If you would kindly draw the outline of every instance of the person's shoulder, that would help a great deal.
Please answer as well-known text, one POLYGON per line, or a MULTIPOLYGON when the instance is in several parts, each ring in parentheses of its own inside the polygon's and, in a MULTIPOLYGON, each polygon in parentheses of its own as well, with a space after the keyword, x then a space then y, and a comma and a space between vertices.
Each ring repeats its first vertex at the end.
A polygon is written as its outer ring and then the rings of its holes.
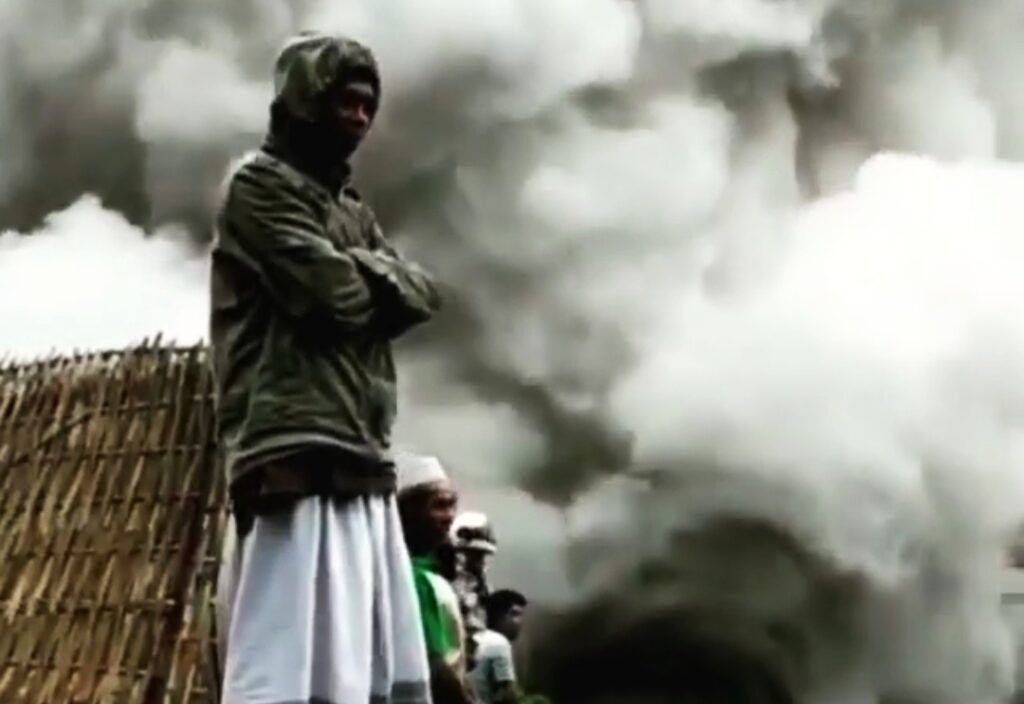
POLYGON ((322 213, 322 200, 309 185, 304 177, 288 164, 263 150, 256 150, 240 158, 232 165, 222 190, 220 216, 229 220, 240 214, 293 213, 304 218, 322 213))
POLYGON ((304 179, 298 172, 283 161, 263 150, 253 150, 234 161, 229 169, 228 188, 233 191, 257 192, 264 191, 277 191, 283 189, 297 192, 303 188, 304 179))
POLYGON ((458 605, 458 597, 453 587, 449 581, 436 573, 430 572, 428 575, 438 600, 445 606, 458 605))
POLYGON ((367 226, 377 228, 379 232, 376 215, 370 204, 364 199, 360 190, 351 182, 349 182, 341 189, 340 196, 341 201, 367 226))
POLYGON ((474 635, 476 643, 479 657, 495 657, 507 652, 511 652, 511 642, 502 634, 493 630, 487 629, 474 635))
POLYGON ((354 204, 363 207, 368 207, 364 202, 361 192, 352 182, 348 182, 341 188, 341 195, 349 200, 354 204))

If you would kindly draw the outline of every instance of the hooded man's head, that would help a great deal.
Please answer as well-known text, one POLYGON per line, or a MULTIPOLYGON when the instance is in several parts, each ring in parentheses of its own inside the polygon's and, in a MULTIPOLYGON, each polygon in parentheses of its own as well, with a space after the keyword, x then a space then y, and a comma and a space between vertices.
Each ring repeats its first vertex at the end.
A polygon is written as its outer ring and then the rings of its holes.
POLYGON ((374 56, 368 48, 353 40, 315 33, 302 33, 288 41, 276 61, 274 80, 274 98, 271 108, 271 137, 279 150, 299 152, 291 155, 302 161, 317 160, 324 166, 345 164, 367 133, 379 107, 381 94, 379 70, 374 56))

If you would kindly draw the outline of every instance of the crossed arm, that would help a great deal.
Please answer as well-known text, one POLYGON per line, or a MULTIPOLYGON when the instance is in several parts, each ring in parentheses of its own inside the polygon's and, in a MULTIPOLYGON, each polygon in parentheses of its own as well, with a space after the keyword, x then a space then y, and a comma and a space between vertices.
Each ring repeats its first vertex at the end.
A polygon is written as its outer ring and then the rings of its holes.
POLYGON ((270 296, 286 315, 306 324, 328 328, 339 336, 362 332, 393 338, 429 318, 439 308, 439 296, 429 276, 418 267, 404 260, 389 246, 372 220, 365 225, 370 228, 370 247, 339 250, 323 235, 321 222, 312 206, 295 185, 269 167, 251 164, 240 169, 233 180, 225 211, 229 231, 235 239, 234 244, 254 266, 270 296))

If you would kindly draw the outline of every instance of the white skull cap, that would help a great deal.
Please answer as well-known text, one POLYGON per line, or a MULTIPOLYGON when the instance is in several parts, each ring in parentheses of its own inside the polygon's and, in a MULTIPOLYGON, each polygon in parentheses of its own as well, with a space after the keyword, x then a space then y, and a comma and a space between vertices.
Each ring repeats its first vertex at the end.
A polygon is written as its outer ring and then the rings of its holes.
POLYGON ((450 536, 454 545, 458 548, 468 550, 478 550, 490 554, 495 554, 497 547, 497 542, 489 519, 485 513, 474 511, 467 511, 458 515, 452 525, 450 536))
POLYGON ((437 457, 413 454, 408 452, 398 452, 395 457, 398 480, 398 491, 405 491, 419 486, 448 481, 448 476, 441 463, 437 457))

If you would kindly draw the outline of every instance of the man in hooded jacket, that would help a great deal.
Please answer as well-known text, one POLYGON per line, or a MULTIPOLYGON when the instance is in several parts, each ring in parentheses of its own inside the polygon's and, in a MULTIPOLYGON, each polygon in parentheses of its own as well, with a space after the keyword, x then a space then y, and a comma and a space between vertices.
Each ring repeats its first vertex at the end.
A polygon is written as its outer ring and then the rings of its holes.
POLYGON ((230 486, 237 540, 225 561, 221 624, 225 631, 223 700, 228 704, 368 703, 415 704, 429 702, 428 672, 411 571, 395 500, 396 477, 389 436, 396 408, 395 371, 390 341, 432 316, 440 301, 432 281, 421 269, 403 259, 384 239, 373 214, 350 184, 348 160, 368 131, 380 103, 381 87, 377 65, 369 49, 349 39, 305 33, 287 43, 276 63, 269 135, 263 147, 240 162, 226 182, 212 256, 211 335, 218 432, 230 486))

